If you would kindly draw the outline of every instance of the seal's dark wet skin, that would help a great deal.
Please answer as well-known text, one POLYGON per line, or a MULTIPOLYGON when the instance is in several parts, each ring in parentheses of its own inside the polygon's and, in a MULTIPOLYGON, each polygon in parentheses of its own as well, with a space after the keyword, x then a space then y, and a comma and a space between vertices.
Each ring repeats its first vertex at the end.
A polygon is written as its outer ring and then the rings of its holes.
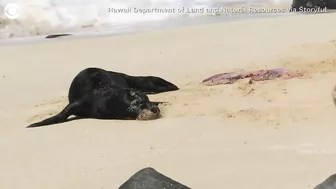
POLYGON ((79 73, 73 80, 70 87, 68 96, 69 100, 69 104, 58 114, 40 122, 29 125, 28 127, 37 127, 66 122, 68 118, 72 115, 82 118, 111 119, 132 120, 150 120, 160 118, 160 110, 158 107, 159 102, 150 102, 146 93, 158 93, 178 90, 179 88, 173 84, 161 78, 153 76, 132 76, 121 73, 108 71, 98 68, 87 68, 79 73))

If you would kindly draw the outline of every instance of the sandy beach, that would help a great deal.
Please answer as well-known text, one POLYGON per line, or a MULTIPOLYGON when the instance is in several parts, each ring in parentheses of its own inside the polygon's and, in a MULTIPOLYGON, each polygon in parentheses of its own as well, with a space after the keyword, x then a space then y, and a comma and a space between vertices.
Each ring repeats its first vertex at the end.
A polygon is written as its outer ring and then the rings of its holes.
POLYGON ((192 188, 207 189, 222 189, 226 188, 247 189, 304 189, 313 188, 336 171, 335 136, 336 108, 330 95, 336 82, 336 13, 312 15, 231 22, 128 35, 68 40, 54 40, 46 43, 24 44, 0 47, 0 83, 1 87, 0 132, 0 189, 116 189, 139 169, 149 166, 192 188), (151 100, 170 102, 161 107, 164 117, 155 121, 77 120, 53 126, 26 130, 25 126, 59 112, 67 103, 67 92, 73 77, 84 68, 93 66, 134 75, 154 75, 162 77, 178 85, 181 90, 150 96, 151 100), (239 69, 250 70, 281 67, 303 72, 305 77, 287 80, 280 79, 249 84, 244 80, 231 85, 203 86, 199 82, 212 75, 239 69))

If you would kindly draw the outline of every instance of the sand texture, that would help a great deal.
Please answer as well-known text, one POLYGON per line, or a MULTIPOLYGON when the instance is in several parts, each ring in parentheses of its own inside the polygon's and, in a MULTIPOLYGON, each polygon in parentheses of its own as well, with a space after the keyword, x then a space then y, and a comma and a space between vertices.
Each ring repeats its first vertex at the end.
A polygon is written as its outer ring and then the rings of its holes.
POLYGON ((34 44, 0 46, 0 154, 0 189, 116 189, 133 174, 140 169, 149 166, 192 188, 207 189, 306 189, 314 187, 336 171, 336 156, 335 137, 336 109, 332 97, 333 90, 336 83, 336 13, 234 22, 130 35, 58 41, 34 44), (182 90, 150 96, 152 100, 169 102, 161 107, 164 117, 155 121, 77 120, 57 125, 32 129, 24 127, 58 112, 67 104, 67 92, 72 79, 80 70, 91 66, 128 73, 134 75, 154 75, 162 77, 178 85, 182 90), (282 67, 303 72, 305 77, 286 80, 280 79, 249 84, 246 79, 231 85, 204 86, 199 83, 210 75, 241 69, 258 69, 282 67))

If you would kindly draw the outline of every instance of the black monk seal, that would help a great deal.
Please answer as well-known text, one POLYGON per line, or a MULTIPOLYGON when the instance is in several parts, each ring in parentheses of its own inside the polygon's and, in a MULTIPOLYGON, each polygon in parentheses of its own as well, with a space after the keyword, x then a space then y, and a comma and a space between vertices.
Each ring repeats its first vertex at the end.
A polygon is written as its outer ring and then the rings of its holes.
POLYGON ((132 76, 122 73, 115 72, 97 68, 87 68, 80 72, 73 80, 70 86, 68 97, 69 103, 59 114, 28 126, 29 127, 37 127, 66 122, 69 116, 73 115, 79 118, 114 119, 148 120, 158 118, 160 114, 160 110, 158 107, 158 103, 150 102, 148 96, 145 94, 152 94, 178 90, 179 88, 175 85, 159 77, 151 76, 132 76))

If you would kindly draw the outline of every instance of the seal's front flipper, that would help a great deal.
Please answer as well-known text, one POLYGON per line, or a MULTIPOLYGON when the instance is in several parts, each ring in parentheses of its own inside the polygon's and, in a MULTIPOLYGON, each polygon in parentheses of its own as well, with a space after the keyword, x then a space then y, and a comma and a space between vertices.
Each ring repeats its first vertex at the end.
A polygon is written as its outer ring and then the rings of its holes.
POLYGON ((58 114, 52 117, 46 119, 40 122, 34 123, 26 127, 28 128, 44 126, 60 123, 66 122, 68 117, 72 115, 74 115, 75 111, 79 108, 81 104, 76 102, 68 105, 58 114))

